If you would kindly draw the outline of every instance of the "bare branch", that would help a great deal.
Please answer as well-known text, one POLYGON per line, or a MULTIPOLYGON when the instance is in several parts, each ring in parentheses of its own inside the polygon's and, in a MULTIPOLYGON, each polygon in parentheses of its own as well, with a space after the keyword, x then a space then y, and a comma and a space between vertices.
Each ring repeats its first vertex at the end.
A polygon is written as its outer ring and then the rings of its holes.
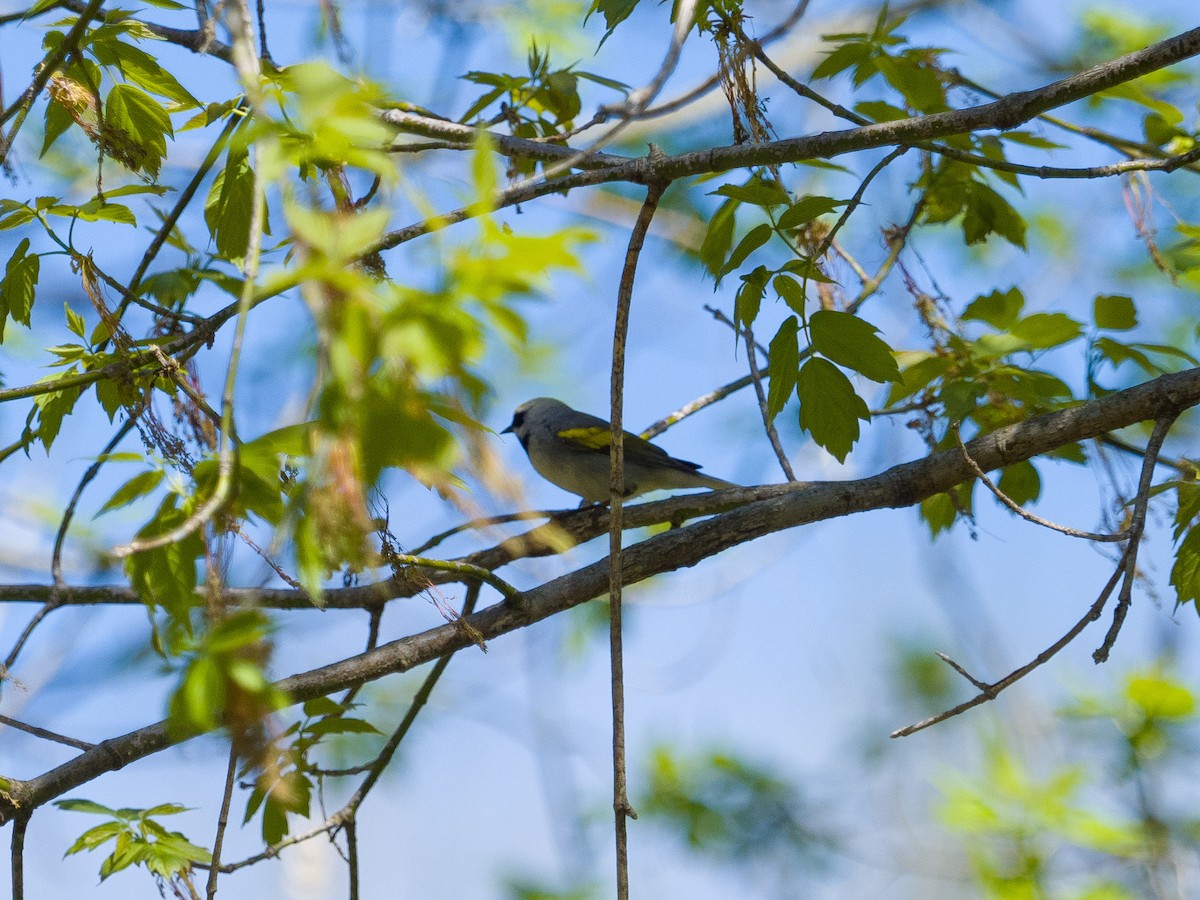
MULTIPOLYGON (((905 737, 957 716, 977 706, 995 699, 1002 691, 1014 684, 1048 661, 1069 644, 1092 622, 1098 619, 1103 608, 1124 571, 1124 562, 1130 554, 1127 548, 1111 577, 1089 609, 1065 634, 1028 663, 993 684, 982 684, 960 667, 951 662, 952 666, 980 689, 980 693, 955 707, 891 733, 890 738, 905 737)), ((938 654, 940 658, 950 662, 943 654, 938 654)))

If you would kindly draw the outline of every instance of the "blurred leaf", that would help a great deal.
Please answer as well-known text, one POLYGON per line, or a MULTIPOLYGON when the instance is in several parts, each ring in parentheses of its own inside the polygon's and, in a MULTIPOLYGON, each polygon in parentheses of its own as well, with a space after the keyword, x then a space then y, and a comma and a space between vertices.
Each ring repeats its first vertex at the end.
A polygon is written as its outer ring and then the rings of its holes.
POLYGON ((1134 302, 1130 297, 1121 295, 1100 295, 1095 298, 1093 309, 1095 325, 1099 328, 1111 330, 1128 330, 1137 326, 1137 314, 1134 302))

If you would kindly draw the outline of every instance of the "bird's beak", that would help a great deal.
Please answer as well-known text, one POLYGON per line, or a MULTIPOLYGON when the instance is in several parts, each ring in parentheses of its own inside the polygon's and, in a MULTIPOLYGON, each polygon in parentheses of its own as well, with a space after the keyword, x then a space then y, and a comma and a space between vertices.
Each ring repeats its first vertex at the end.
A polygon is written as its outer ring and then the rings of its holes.
POLYGON ((515 432, 514 431, 515 420, 514 423, 510 423, 509 427, 502 429, 501 434, 511 433, 515 432))

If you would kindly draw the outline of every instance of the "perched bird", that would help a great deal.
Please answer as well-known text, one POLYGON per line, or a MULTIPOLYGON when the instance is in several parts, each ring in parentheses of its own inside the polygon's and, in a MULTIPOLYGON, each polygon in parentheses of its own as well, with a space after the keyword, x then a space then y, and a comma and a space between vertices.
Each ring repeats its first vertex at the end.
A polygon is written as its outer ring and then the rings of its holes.
MULTIPOLYGON (((610 457, 611 427, 608 421, 576 410, 553 398, 536 398, 521 404, 515 411, 512 422, 502 433, 515 433, 525 450, 534 469, 550 482, 581 497, 585 503, 605 501, 610 498, 610 457)), ((630 497, 653 490, 703 487, 717 489, 737 487, 732 483, 700 473, 698 464, 674 458, 657 446, 635 435, 624 432, 624 496, 630 497)))

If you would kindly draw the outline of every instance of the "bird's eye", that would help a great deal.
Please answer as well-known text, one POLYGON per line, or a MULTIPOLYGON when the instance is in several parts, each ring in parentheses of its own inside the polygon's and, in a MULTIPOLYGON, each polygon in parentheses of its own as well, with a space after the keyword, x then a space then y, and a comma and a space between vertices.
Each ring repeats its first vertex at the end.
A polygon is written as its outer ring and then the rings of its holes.
POLYGON ((523 426, 525 418, 525 412, 515 412, 511 428, 519 428, 523 426))

